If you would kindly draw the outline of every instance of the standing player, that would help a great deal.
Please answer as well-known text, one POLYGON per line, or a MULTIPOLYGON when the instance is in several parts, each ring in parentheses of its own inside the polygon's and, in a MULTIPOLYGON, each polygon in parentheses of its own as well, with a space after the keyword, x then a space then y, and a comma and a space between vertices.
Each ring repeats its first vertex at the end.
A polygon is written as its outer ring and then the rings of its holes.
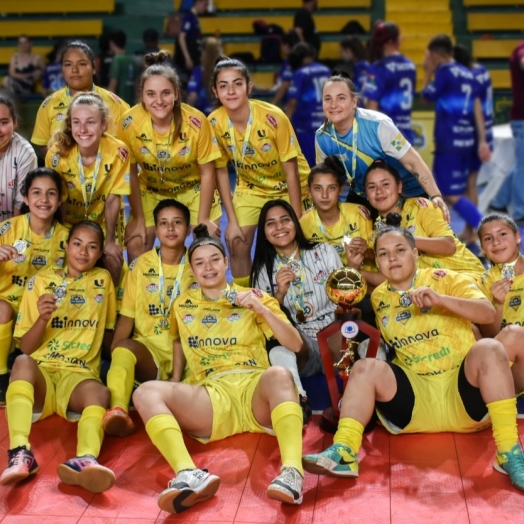
POLYGON ((216 187, 214 160, 221 157, 210 124, 201 112, 181 102, 181 93, 178 77, 169 63, 169 55, 164 51, 146 55, 145 60, 148 66, 142 75, 140 84, 141 102, 126 113, 120 127, 119 136, 128 146, 131 152, 131 200, 134 204, 133 216, 126 230, 127 247, 131 261, 153 246, 155 235, 153 211, 158 203, 167 198, 174 198, 186 205, 191 211, 191 224, 206 223, 212 234, 220 234, 217 221, 222 213, 216 187), (141 168, 141 175, 137 178, 139 164, 141 168))
POLYGON ((188 250, 188 260, 201 289, 189 289, 177 299, 171 311, 170 330, 175 339, 175 363, 172 381, 150 381, 141 385, 133 395, 133 401, 145 424, 147 433, 177 475, 157 499, 162 510, 177 514, 215 495, 220 483, 219 477, 197 468, 186 448, 181 430, 204 443, 219 440, 238 433, 249 432, 276 434, 282 458, 280 474, 268 487, 267 494, 269 498, 292 504, 301 504, 303 475, 300 459, 302 444, 302 415, 291 374, 283 368, 269 366, 264 341, 273 335, 288 347, 297 350, 301 343, 299 334, 289 323, 274 299, 259 291, 228 284, 226 280, 227 260, 223 245, 216 239, 208 236, 206 226, 199 226, 194 230, 195 240, 188 250), (185 381, 180 383, 185 367, 187 371, 185 381))
POLYGON ((276 91, 271 102, 274 105, 286 105, 288 98, 287 94, 292 80, 293 73, 288 58, 294 46, 300 41, 298 35, 293 29, 281 36, 280 46, 280 50, 283 61, 279 71, 276 75, 275 84, 274 88, 276 91))
POLYGON ((362 94, 368 109, 381 111, 391 118, 395 125, 409 143, 413 143, 413 134, 411 126, 411 114, 416 84, 416 68, 414 63, 399 52, 400 42, 400 32, 398 26, 391 22, 377 21, 374 26, 370 44, 370 57, 372 64, 369 68, 365 85, 362 94))
POLYGON ((38 465, 29 442, 32 419, 41 420, 55 413, 68 420, 78 420, 77 456, 58 466, 58 475, 63 483, 79 486, 96 493, 108 490, 115 482, 114 472, 97 462, 103 438, 102 420, 109 402, 109 392, 99 378, 101 347, 105 330, 113 329, 116 315, 114 290, 109 273, 105 270, 94 267, 101 255, 104 243, 102 230, 98 224, 84 220, 71 228, 66 247, 66 266, 62 269, 50 268, 40 272, 31 279, 23 296, 14 336, 19 338, 22 354, 15 361, 7 394, 6 412, 9 431, 8 465, 0 478, 2 484, 16 483, 37 472, 38 465))
POLYGON ((495 319, 495 308, 471 281, 452 271, 437 269, 417 269, 417 251, 414 238, 408 231, 396 228, 385 228, 378 235, 375 246, 379 269, 388 279, 372 293, 372 301, 382 335, 397 354, 391 363, 376 359, 361 359, 353 366, 343 398, 338 430, 334 437, 334 444, 320 454, 306 455, 303 459, 304 468, 309 472, 339 477, 359 477, 358 455, 365 425, 369 422, 375 409, 384 426, 390 433, 475 432, 491 425, 497 451, 494 469, 508 475, 515 488, 524 489, 524 457, 517 432, 515 388, 506 350, 521 343, 509 332, 502 333, 495 339, 475 340, 470 323, 487 324, 495 319))
POLYGON ((424 62, 425 79, 422 93, 425 98, 436 103, 435 128, 434 135, 436 148, 433 169, 435 179, 445 198, 454 208, 470 227, 476 230, 482 216, 476 206, 465 195, 469 171, 469 165, 475 143, 475 126, 478 138, 478 155, 482 162, 490 159, 490 150, 487 142, 481 104, 478 95, 478 86, 471 71, 453 60, 453 46, 450 36, 440 34, 434 37, 429 43, 424 62))
POLYGON ((12 348, 14 324, 27 281, 38 271, 49 266, 62 266, 64 261, 64 249, 68 230, 55 220, 54 216, 60 206, 62 189, 60 176, 54 170, 39 168, 30 172, 25 179, 21 194, 30 212, 0 223, 0 268, 2 275, 0 282, 0 406, 5 405, 6 393, 9 381, 8 364, 8 357, 12 348))
POLYGON ((83 41, 74 41, 66 44, 62 50, 61 57, 62 71, 66 86, 47 97, 41 104, 36 117, 31 142, 41 147, 45 152, 48 144, 54 132, 60 128, 66 117, 66 112, 73 96, 78 93, 94 91, 98 93, 109 109, 108 132, 114 136, 123 113, 129 109, 129 105, 114 94, 106 90, 94 85, 95 65, 95 59, 92 49, 83 41))
POLYGON ((308 43, 302 42, 294 47, 289 57, 290 65, 294 72, 292 82, 288 94, 288 99, 285 111, 293 126, 301 149, 309 165, 315 165, 315 132, 320 126, 324 120, 322 108, 322 89, 324 84, 330 76, 330 70, 325 66, 315 61, 315 51, 308 43))
POLYGON ((106 133, 110 116, 101 96, 96 93, 79 93, 74 97, 66 111, 66 116, 62 128, 53 135, 46 157, 46 165, 58 171, 62 177, 65 197, 63 213, 65 226, 69 227, 84 220, 92 220, 100 225, 106 236, 104 248, 104 264, 111 274, 114 282, 118 282, 123 263, 122 238, 119 219, 123 222, 123 218, 120 214, 122 202, 121 196, 130 194, 130 170, 129 151, 123 142, 106 133))
POLYGON ((289 119, 279 108, 265 102, 249 99, 252 85, 246 65, 235 59, 221 57, 214 67, 213 88, 221 106, 208 117, 214 129, 222 154, 221 158, 216 162, 218 189, 228 216, 226 239, 231 257, 231 270, 236 283, 247 285, 251 268, 251 248, 260 210, 267 201, 282 198, 289 200, 298 217, 309 206, 307 194, 307 178, 310 167, 301 151, 289 119), (234 165, 237 176, 235 192, 232 200, 227 167, 228 161, 234 165))
POLYGON ((0 94, 0 220, 6 220, 13 216, 19 215, 23 202, 22 191, 27 173, 37 167, 37 157, 31 145, 22 136, 15 132, 19 120, 13 101, 7 97, 0 94))
POLYGON ((367 59, 367 51, 359 36, 352 35, 344 37, 340 42, 340 50, 343 61, 343 64, 337 64, 337 69, 349 69, 348 71, 358 94, 361 98, 366 81, 368 72, 370 65, 367 59))
POLYGON ((134 432, 134 425, 128 414, 130 400, 135 378, 141 383, 153 379, 166 380, 173 375, 173 340, 169 333, 170 312, 175 299, 189 288, 199 287, 195 282, 187 256, 184 241, 190 233, 190 211, 185 205, 172 199, 165 199, 154 208, 156 234, 161 246, 145 253, 132 263, 124 281, 124 292, 120 314, 113 339, 111 365, 107 378, 107 384, 111 394, 110 408, 104 417, 103 424, 105 433, 111 435, 126 436, 134 432))

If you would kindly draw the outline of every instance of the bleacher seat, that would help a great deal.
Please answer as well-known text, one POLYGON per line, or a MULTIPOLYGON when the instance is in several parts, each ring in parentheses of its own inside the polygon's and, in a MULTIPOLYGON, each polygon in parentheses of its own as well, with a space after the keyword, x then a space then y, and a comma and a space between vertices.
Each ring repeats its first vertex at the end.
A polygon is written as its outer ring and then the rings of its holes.
POLYGON ((488 69, 492 79, 492 84, 494 89, 511 89, 511 82, 510 73, 509 69, 488 69))
POLYGON ((103 20, 75 20, 66 19, 62 20, 28 20, 0 21, 0 38, 18 38, 19 35, 25 34, 32 38, 39 37, 49 38, 58 37, 99 37, 102 33, 103 20))
POLYGON ((473 40, 472 45, 472 50, 473 56, 477 59, 508 59, 514 49, 520 40, 517 39, 484 39, 480 40, 473 40))
POLYGON ((477 31, 521 31, 524 27, 524 12, 505 12, 501 13, 485 12, 468 12, 467 19, 467 23, 468 31, 472 32, 477 31))
MULTIPOLYGON (((0 47, 0 65, 8 65, 12 56, 18 51, 17 47, 8 46, 10 47, 0 47)), ((46 61, 46 55, 52 50, 52 46, 32 46, 32 53, 41 56, 46 61)))
POLYGON ((33 14, 62 13, 81 13, 104 12, 110 13, 114 12, 115 6, 115 0, 90 0, 86 1, 76 0, 0 0, 0 13, 5 14, 24 14, 28 15, 33 14))
MULTIPOLYGON (((247 4, 238 2, 240 0, 214 0, 214 5, 217 10, 252 10, 279 9, 297 9, 302 7, 302 0, 252 0, 247 4)), ((318 9, 341 8, 341 7, 355 9, 361 8, 368 9, 371 7, 371 0, 346 0, 342 3, 341 0, 318 0, 318 9)), ((174 0, 174 6, 175 10, 179 10, 180 0, 174 0)))
POLYGON ((464 7, 490 6, 488 7, 501 6, 511 6, 524 5, 524 0, 463 0, 464 7))

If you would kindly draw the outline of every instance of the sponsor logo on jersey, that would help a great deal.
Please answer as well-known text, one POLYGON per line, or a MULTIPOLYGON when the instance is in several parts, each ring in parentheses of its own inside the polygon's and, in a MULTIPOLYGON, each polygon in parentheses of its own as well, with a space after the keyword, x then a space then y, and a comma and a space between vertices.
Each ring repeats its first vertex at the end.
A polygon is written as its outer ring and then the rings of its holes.
POLYGON ((29 279, 27 287, 29 291, 32 291, 34 287, 35 274, 29 279))
POLYGON ((67 180, 66 185, 69 189, 75 189, 75 187, 76 187, 74 183, 70 181, 68 181, 67 180))
POLYGON ((202 120, 192 115, 190 116, 189 117, 189 122, 195 127, 199 129, 200 129, 202 124, 202 120))
POLYGON ((278 128, 278 120, 274 115, 268 114, 266 116, 266 120, 268 124, 275 128, 278 128))
POLYGON ((246 143, 244 147, 244 154, 248 156, 253 156, 255 153, 255 151, 253 147, 250 143, 246 143))
POLYGON ((185 156, 190 153, 190 149, 191 150, 189 146, 186 146, 181 149, 180 148, 179 155, 181 156, 185 156))
POLYGON ((71 319, 67 316, 61 317, 56 316, 51 319, 51 329, 85 329, 87 328, 96 329, 98 325, 99 321, 92 319, 71 319))
POLYGON ((23 254, 18 254, 12 259, 15 264, 21 264, 25 262, 27 257, 23 254))
POLYGON ((398 151, 400 151, 405 145, 406 144, 406 140, 401 133, 398 133, 394 139, 391 143, 392 146, 398 151))
POLYGON ((127 148, 123 147, 118 147, 118 153, 123 162, 125 162, 128 160, 129 156, 129 152, 127 148))
POLYGON ((180 308, 189 309, 194 309, 198 308, 198 306, 197 304, 193 304, 193 302, 188 298, 186 301, 180 304, 179 305, 180 308))
POLYGON ((212 138, 212 142, 213 144, 218 146, 218 141, 216 137, 214 135, 212 138))
POLYGON ((187 142, 189 139, 186 132, 180 132, 179 137, 179 141, 182 142, 187 142))
MULTIPOLYGON (((103 302, 104 296, 103 294, 99 293, 94 296, 94 300, 97 304, 101 304, 103 302)), ((119 291, 119 296, 121 291, 123 296, 123 289, 120 288, 119 291)), ((120 299, 120 296, 119 297, 120 299)))
POLYGON ((445 277, 447 275, 447 271, 442 269, 437 269, 433 271, 433 277, 437 279, 445 277))
POLYGON ((416 230, 416 226, 415 225, 411 225, 407 227, 407 231, 412 232, 410 233, 415 234, 416 230))
POLYGON ((59 102, 58 105, 54 106, 53 107, 54 110, 62 110, 66 109, 66 105, 62 102, 59 102))
POLYGON ((384 328, 388 325, 390 318, 389 316, 383 316, 381 320, 381 323, 384 328))
MULTIPOLYGON (((104 164, 104 166, 106 173, 109 173, 111 170, 113 166, 113 164, 104 164)), ((106 177, 106 180, 110 180, 112 178, 110 177, 106 177)))
POLYGON ((201 286, 197 283, 199 282, 193 282, 189 287, 189 289, 199 289, 200 287, 201 286))
POLYGON ((384 310, 389 308, 390 306, 390 304, 386 304, 384 301, 380 301, 377 307, 377 312, 380 312, 384 310))
POLYGON ((194 320, 195 316, 191 314, 187 314, 182 317, 182 319, 183 323, 187 325, 192 323, 194 320))
POLYGON ((150 293, 154 293, 158 292, 159 288, 158 284, 154 283, 151 283, 146 286, 146 291, 150 293))
POLYGON ((144 133, 143 132, 140 136, 136 136, 136 139, 141 140, 143 142, 152 142, 152 139, 148 138, 146 134, 144 133))
POLYGON ((237 313, 233 313, 229 315, 228 314, 227 320, 230 322, 236 322, 240 320, 241 319, 241 315, 237 313))
POLYGON ((12 222, 8 220, 8 221, 5 222, 0 229, 0 236, 3 236, 10 228, 12 224, 12 222))
POLYGON ((143 273, 143 276, 148 277, 155 277, 155 278, 159 277, 159 275, 155 269, 151 267, 147 272, 148 273, 143 273))
POLYGON ((62 122, 64 119, 64 114, 62 113, 57 113, 57 114, 55 118, 56 121, 58 122, 62 122))
POLYGON ((122 102, 120 98, 115 94, 111 92, 110 91, 110 95, 116 102, 120 103, 122 102))
POLYGON ((78 309, 80 309, 85 303, 85 299, 83 296, 79 295, 72 295, 70 299, 70 303, 75 307, 78 309))
POLYGON ((143 155, 147 155, 151 153, 150 152, 148 148, 144 146, 142 146, 139 148, 139 152, 143 155))
POLYGON ((231 140, 231 137, 229 132, 227 131, 220 137, 223 138, 226 140, 231 140))
POLYGON ((131 123, 133 119, 133 116, 130 115, 124 119, 122 123, 122 129, 127 129, 131 123))
POLYGON ((371 219, 371 215, 369 210, 364 206, 359 206, 359 212, 367 219, 371 219))
POLYGON ((519 296, 515 296, 511 298, 509 302, 509 306, 515 311, 517 311, 517 310, 521 304, 521 299, 519 296))
POLYGON ((42 255, 36 255, 38 256, 34 256, 31 262, 31 263, 35 268, 40 269, 46 265, 47 263, 46 257, 42 255))
POLYGON ((56 259, 55 264, 58 267, 63 267, 64 263, 64 257, 60 257, 56 259))
MULTIPOLYGON (((76 178, 76 174, 72 172, 70 168, 67 171, 60 173, 64 176, 70 178, 76 178)), ((58 153, 57 154, 58 156, 58 153)))
MULTIPOLYGON (((390 344, 394 349, 397 349, 421 342, 425 342, 434 337, 439 335, 439 330, 435 328, 425 332, 416 334, 401 338, 395 337, 392 340, 390 344)), ((449 354, 449 348, 446 353, 449 354)), ((445 347, 441 349, 446 349, 445 347)))
POLYGON ((267 137, 265 129, 262 129, 257 131, 257 135, 262 139, 267 137))
POLYGON ((96 288, 104 288, 105 286, 105 280, 103 279, 96 280, 98 279, 94 280, 94 284, 96 288))
MULTIPOLYGON (((422 198, 417 198, 417 204, 421 207, 427 208, 428 206, 428 202, 426 199, 422 198)), ((408 220, 410 220, 411 219, 408 214, 408 220)))
POLYGON ((216 126, 217 121, 215 117, 214 117, 210 119, 210 123, 213 128, 216 126))
POLYGON ((401 323, 402 325, 406 325, 407 321, 412 317, 411 312, 409 311, 403 310, 405 311, 398 312, 396 316, 396 321, 401 323))
POLYGON ((295 138, 296 137, 292 136, 290 138, 290 143, 293 147, 295 144, 295 138))
POLYGON ((269 143, 264 143, 261 147, 261 151, 263 152, 267 152, 271 150, 272 148, 271 144, 269 143))
POLYGON ((314 280, 315 283, 320 285, 324 285, 329 275, 327 271, 325 270, 321 270, 315 275, 314 280))
POLYGON ((55 168, 57 167, 60 161, 60 155, 59 153, 55 153, 52 158, 51 163, 52 167, 55 168))
POLYGON ((202 318, 201 323, 207 327, 208 329, 218 322, 217 317, 218 316, 209 314, 202 318))
POLYGON ((129 183, 130 181, 130 173, 126 173, 125 175, 124 173, 124 181, 125 183, 129 183))

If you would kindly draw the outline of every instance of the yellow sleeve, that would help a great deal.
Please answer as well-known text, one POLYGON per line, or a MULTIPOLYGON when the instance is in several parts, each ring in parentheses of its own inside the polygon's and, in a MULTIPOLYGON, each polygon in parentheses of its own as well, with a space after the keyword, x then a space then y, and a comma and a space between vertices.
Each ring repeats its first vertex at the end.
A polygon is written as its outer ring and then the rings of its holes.
POLYGON ((109 193, 121 195, 128 195, 131 193, 130 182, 130 152, 127 146, 123 143, 117 147, 117 158, 120 162, 121 166, 118 172, 114 183, 109 193))
POLYGON ((133 134, 131 129, 132 125, 131 123, 133 119, 133 115, 128 115, 118 127, 117 125, 117 138, 126 145, 129 151, 129 164, 136 164, 137 162, 136 158, 133 151, 133 134))
POLYGON ((170 329, 169 333, 173 338, 173 340, 178 340, 180 339, 180 335, 177 322, 177 316, 175 312, 176 308, 175 307, 177 303, 185 294, 181 294, 178 298, 174 303, 170 313, 170 329))
POLYGON ((107 309, 106 322, 105 328, 110 330, 114 329, 116 321, 116 298, 114 286, 111 278, 109 278, 109 285, 107 297, 108 301, 107 309))
MULTIPOLYGON (((266 293, 262 292, 263 296, 261 300, 262 302, 269 310, 286 323, 290 323, 286 316, 280 308, 280 306, 277 300, 266 293)), ((256 315, 257 322, 263 331, 265 336, 269 339, 273 336, 273 332, 263 317, 256 315)))
POLYGON ((428 238, 449 237, 455 237, 448 223, 445 221, 440 208, 435 208, 433 204, 430 201, 427 208, 422 206, 418 214, 418 223, 421 225, 422 229, 428 238))
POLYGON ((197 158, 199 164, 204 164, 221 158, 221 153, 219 149, 217 140, 212 129, 211 125, 208 120, 204 118, 201 123, 201 127, 198 134, 198 149, 197 158))
POLYGON ((290 121, 286 115, 282 113, 279 124, 276 128, 276 144, 278 148, 279 156, 281 161, 285 162, 297 157, 299 153, 298 142, 290 121))
POLYGON ((433 275, 441 275, 443 270, 448 273, 449 280, 446 291, 450 295, 455 297, 475 300, 476 299, 484 299, 488 297, 481 291, 475 282, 469 277, 464 274, 459 273, 449 270, 435 269, 437 270, 433 270, 433 275))
POLYGON ((225 140, 221 138, 222 129, 218 124, 218 118, 214 116, 213 117, 214 113, 212 113, 208 116, 208 120, 210 123, 212 131, 216 139, 220 155, 215 161, 215 168, 222 168, 227 166, 229 159, 228 155, 225 148, 226 148, 225 140))
POLYGON ((140 271, 135 269, 138 265, 134 261, 129 267, 123 285, 124 292, 120 314, 134 319, 137 308, 138 299, 142 298, 138 296, 137 289, 137 275, 140 271))
POLYGON ((493 296, 491 291, 491 287, 495 281, 495 278, 491 270, 486 270, 482 276, 479 283, 479 288, 490 301, 493 302, 493 296))
POLYGON ((49 114, 46 108, 50 102, 51 96, 43 101, 38 110, 32 135, 31 142, 40 146, 45 146, 48 144, 50 137, 50 129, 49 114))
POLYGON ((42 293, 41 286, 42 280, 37 273, 28 282, 23 294, 15 326, 14 337, 18 340, 29 331, 29 330, 35 323, 40 316, 37 305, 38 300, 42 293))

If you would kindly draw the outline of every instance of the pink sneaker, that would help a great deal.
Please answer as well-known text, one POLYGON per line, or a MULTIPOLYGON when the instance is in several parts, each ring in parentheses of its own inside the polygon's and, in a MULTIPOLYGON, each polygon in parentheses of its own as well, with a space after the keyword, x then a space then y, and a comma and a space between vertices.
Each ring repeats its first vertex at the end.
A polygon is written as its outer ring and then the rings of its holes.
POLYGON ((8 451, 8 465, 0 477, 0 482, 2 485, 13 484, 22 480, 37 472, 39 467, 31 450, 26 449, 26 446, 21 446, 8 451))
POLYGON ((119 407, 116 407, 106 411, 102 421, 102 426, 104 430, 105 434, 113 436, 124 437, 131 435, 135 432, 135 426, 132 420, 126 411, 119 407))
POLYGON ((70 485, 78 485, 91 492, 96 493, 101 493, 111 488, 114 484, 116 479, 114 474, 110 469, 99 464, 93 456, 89 455, 76 457, 58 466, 58 475, 61 481, 70 485))

